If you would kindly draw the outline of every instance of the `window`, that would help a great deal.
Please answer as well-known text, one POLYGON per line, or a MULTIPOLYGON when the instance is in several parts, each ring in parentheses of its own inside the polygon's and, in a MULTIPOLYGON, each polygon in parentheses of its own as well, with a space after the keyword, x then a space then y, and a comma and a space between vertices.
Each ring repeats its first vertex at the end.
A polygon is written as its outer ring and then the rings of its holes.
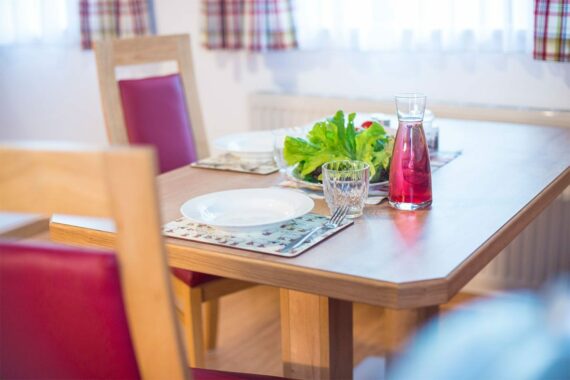
POLYGON ((301 49, 345 49, 367 51, 418 51, 435 52, 439 51, 454 52, 459 51, 517 52, 530 51, 532 47, 532 29, 533 15, 532 0, 335 0, 296 0, 295 7, 299 44, 301 49))
POLYGON ((77 1, 69 0, 0 0, 0 45, 29 44, 60 44, 78 40, 78 30, 77 1))

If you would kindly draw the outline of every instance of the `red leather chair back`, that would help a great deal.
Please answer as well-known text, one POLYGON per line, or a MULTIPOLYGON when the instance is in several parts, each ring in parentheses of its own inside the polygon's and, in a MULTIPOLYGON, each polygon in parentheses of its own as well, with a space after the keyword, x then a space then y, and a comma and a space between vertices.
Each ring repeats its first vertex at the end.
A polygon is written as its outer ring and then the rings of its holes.
MULTIPOLYGON (((157 149, 161 173, 175 169, 193 162, 197 160, 197 153, 192 135, 190 131, 190 122, 187 111, 184 91, 179 74, 141 79, 123 80, 118 82, 129 143, 151 144, 157 149)), ((174 275, 191 286, 194 286, 218 277, 216 277, 180 269, 173 269, 174 275)))
POLYGON ((191 125, 186 104, 184 91, 179 74, 165 76, 118 81, 127 132, 130 143, 137 144, 149 144, 154 146, 158 152, 160 172, 166 172, 188 164, 197 160, 197 153, 194 140, 191 132, 191 125))
POLYGON ((117 258, 113 253, 79 248, 47 246, 5 242, 0 241, 0 378, 91 378, 95 379, 110 378, 140 378, 128 328, 122 297, 117 258))

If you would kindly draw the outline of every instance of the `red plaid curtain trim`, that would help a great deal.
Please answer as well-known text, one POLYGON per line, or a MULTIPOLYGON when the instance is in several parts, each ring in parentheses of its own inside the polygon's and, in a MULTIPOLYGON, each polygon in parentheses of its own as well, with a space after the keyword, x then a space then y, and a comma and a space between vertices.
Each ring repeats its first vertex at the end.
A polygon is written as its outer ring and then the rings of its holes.
POLYGON ((122 37, 129 37, 147 35, 152 32, 152 15, 150 15, 151 9, 146 0, 80 0, 80 11, 82 46, 85 49, 91 49, 94 41, 105 38, 122 37))
POLYGON ((203 0, 202 9, 204 18, 202 38, 204 46, 210 49, 244 49, 252 51, 292 49, 297 47, 296 32, 294 26, 291 0, 203 0))
POLYGON ((570 0, 535 0, 535 8, 534 13, 535 17, 534 40, 534 59, 555 61, 570 62, 570 0))

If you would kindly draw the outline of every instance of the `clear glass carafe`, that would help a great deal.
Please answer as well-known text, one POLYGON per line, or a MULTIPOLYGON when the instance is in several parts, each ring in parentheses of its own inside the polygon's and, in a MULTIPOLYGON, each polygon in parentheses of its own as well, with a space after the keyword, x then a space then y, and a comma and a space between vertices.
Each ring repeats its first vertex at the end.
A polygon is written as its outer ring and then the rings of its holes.
POLYGON ((390 170, 389 194, 388 198, 391 206, 403 210, 414 210, 428 207, 432 202, 431 172, 429 154, 426 138, 422 126, 426 102, 426 96, 418 94, 403 94, 396 96, 396 104, 399 124, 395 141, 390 170))

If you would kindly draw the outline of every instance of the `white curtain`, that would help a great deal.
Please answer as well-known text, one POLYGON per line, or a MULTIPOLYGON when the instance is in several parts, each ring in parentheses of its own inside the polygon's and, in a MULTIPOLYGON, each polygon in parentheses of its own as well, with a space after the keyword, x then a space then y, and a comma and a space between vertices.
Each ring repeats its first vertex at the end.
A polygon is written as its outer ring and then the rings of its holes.
POLYGON ((300 49, 310 50, 319 49, 332 49, 370 51, 410 51, 443 52, 483 51, 496 52, 527 52, 532 50, 533 0, 296 0, 295 5, 295 14, 300 49))
POLYGON ((0 0, 0 45, 43 44, 58 44, 76 43, 79 39, 79 32, 78 9, 76 0, 0 0))

